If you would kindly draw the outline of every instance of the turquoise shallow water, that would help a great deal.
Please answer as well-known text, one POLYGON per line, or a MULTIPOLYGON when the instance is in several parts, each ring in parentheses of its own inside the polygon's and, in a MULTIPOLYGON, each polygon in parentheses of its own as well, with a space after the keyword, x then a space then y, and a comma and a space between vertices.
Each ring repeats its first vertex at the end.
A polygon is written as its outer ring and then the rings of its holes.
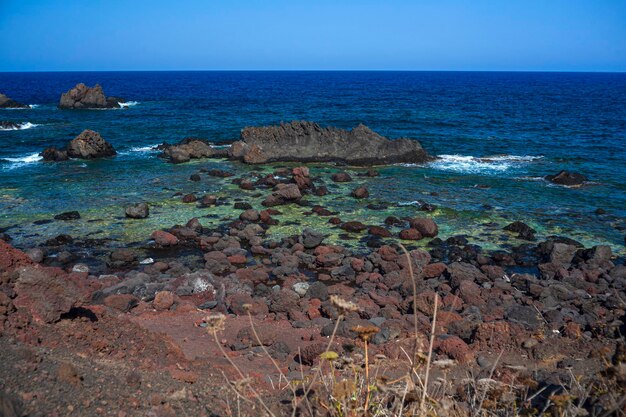
MULTIPOLYGON (((522 219, 537 229, 539 238, 554 234, 571 236, 588 245, 606 243, 623 252, 626 216, 626 74, 365 72, 160 72, 152 73, 0 73, 0 91, 17 100, 37 106, 26 110, 0 110, 0 119, 36 125, 27 129, 0 132, 0 228, 6 228, 18 246, 36 245, 61 232, 77 236, 112 239, 113 246, 146 240, 150 231, 201 216, 203 224, 216 224, 239 215, 230 209, 234 201, 241 198, 257 206, 261 200, 254 192, 238 190, 229 180, 205 176, 198 184, 187 179, 201 168, 219 168, 248 176, 253 171, 270 172, 274 166, 250 167, 228 161, 203 161, 175 166, 158 159, 149 146, 165 141, 174 142, 188 136, 202 136, 216 143, 237 138, 241 127, 301 119, 348 128, 363 122, 383 135, 416 137, 431 154, 442 156, 439 161, 421 166, 380 166, 381 177, 367 179, 355 176, 355 183, 339 186, 329 180, 330 174, 340 168, 321 165, 312 167, 312 173, 326 182, 333 192, 325 198, 308 197, 309 201, 339 212, 342 219, 380 225, 387 215, 412 216, 419 213, 415 201, 425 201, 439 207, 432 215, 439 222, 443 237, 464 233, 483 246, 500 247, 518 243, 500 229, 509 222, 522 219), (86 128, 97 130, 120 152, 116 158, 97 161, 72 161, 48 164, 38 161, 37 153, 49 145, 61 146, 86 128), (62 111, 55 108, 58 96, 78 82, 101 83, 107 94, 138 102, 127 109, 99 111, 62 111), (540 178, 561 169, 579 170, 593 181, 585 187, 572 189, 551 185, 540 178), (175 192, 216 193, 230 204, 208 210, 181 203, 175 192), (136 201, 149 201, 153 213, 146 222, 123 219, 123 206, 136 201), (79 210, 83 217, 79 221, 32 224, 68 210, 79 210), (358 182, 368 186, 371 199, 356 202, 347 195, 358 182), (365 206, 375 201, 387 205, 385 210, 371 210, 365 206), (606 214, 595 215, 596 208, 606 209, 606 214)), ((279 226, 270 229, 275 236, 299 231, 302 224, 323 229, 339 241, 343 236, 327 224, 327 218, 303 215, 308 208, 286 207, 279 226)))

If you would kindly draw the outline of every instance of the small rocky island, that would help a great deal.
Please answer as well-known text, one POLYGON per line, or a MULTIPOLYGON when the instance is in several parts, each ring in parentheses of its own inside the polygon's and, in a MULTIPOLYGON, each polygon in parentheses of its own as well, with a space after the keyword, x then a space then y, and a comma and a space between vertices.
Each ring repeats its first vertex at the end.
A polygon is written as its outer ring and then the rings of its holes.
POLYGON ((417 140, 406 138, 390 139, 378 134, 362 124, 350 130, 333 127, 322 127, 317 123, 305 121, 294 121, 273 126, 259 127, 246 127, 241 131, 240 140, 233 143, 228 151, 213 148, 204 140, 192 138, 186 139, 177 145, 164 144, 159 147, 164 150, 162 156, 175 163, 186 162, 191 159, 213 157, 228 157, 249 164, 260 164, 274 162, 338 162, 356 166, 380 165, 398 163, 423 163, 434 159, 425 151, 417 140))
POLYGON ((43 151, 41 155, 45 161, 63 161, 70 158, 89 159, 93 159, 105 157, 115 156, 116 152, 113 146, 102 138, 100 134, 92 130, 85 130, 68 143, 65 149, 58 149, 55 147, 48 148, 43 151))
POLYGON ((121 108, 120 102, 125 104, 126 100, 118 97, 106 97, 101 86, 97 84, 93 87, 89 87, 82 83, 79 83, 73 88, 61 95, 59 106, 60 109, 102 109, 121 108))
POLYGON ((26 105, 18 102, 12 99, 1 93, 0 94, 0 108, 28 108, 30 107, 26 105))

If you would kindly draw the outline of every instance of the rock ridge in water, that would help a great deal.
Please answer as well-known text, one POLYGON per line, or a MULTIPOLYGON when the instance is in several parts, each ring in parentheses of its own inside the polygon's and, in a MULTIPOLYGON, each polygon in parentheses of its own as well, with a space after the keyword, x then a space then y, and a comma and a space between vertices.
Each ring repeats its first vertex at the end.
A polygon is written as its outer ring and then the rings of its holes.
POLYGON ((89 87, 82 83, 79 83, 73 88, 61 95, 60 101, 58 107, 62 109, 94 109, 121 108, 120 103, 124 103, 126 100, 115 97, 106 97, 101 86, 97 84, 93 87, 89 87))
POLYGON ((0 108, 28 108, 30 107, 26 105, 18 102, 12 99, 1 93, 0 94, 0 108))
POLYGON ((366 126, 361 124, 351 130, 328 127, 324 128, 314 122, 302 121, 294 121, 273 126, 259 127, 247 127, 242 130, 240 139, 231 146, 230 156, 249 164, 258 164, 272 162, 340 162, 356 165, 366 165, 400 163, 422 163, 432 159, 416 140, 405 138, 392 140, 376 133, 366 126))
POLYGON ((67 158, 92 159, 114 156, 117 154, 113 146, 105 140, 102 137, 97 131, 86 129, 74 139, 68 143, 65 149, 59 149, 52 147, 46 149, 40 154, 45 161, 61 161, 69 159, 67 158))

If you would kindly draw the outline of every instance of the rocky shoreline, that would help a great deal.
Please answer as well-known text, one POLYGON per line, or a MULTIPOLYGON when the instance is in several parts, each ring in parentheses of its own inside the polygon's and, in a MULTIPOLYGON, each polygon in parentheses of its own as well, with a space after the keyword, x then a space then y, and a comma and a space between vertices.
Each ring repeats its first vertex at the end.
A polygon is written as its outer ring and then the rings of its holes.
MULTIPOLYGON (((303 195, 323 195, 330 191, 304 166, 279 170, 260 179, 236 178, 239 188, 260 192, 263 201, 257 208, 243 201, 234 203, 238 218, 208 229, 199 217, 146 235, 145 251, 133 247, 112 249, 95 241, 90 244, 102 253, 104 263, 97 273, 72 251, 73 237, 61 234, 47 241, 47 250, 32 248, 21 251, 0 240, 0 323, 3 360, 11 365, 2 368, 3 402, 32 415, 66 414, 71 409, 82 415, 226 415, 236 397, 223 379, 239 380, 231 361, 252 380, 276 415, 291 414, 291 404, 279 388, 281 379, 310 381, 324 363, 324 352, 332 350, 338 375, 352 363, 364 369, 363 346, 358 329, 372 329, 368 363, 382 379, 375 381, 380 388, 411 370, 406 351, 428 352, 434 321, 433 355, 429 393, 438 404, 437 415, 473 415, 476 405, 467 391, 469 374, 489 385, 483 392, 489 401, 482 406, 501 411, 516 404, 532 416, 534 410, 584 410, 593 415, 622 411, 626 368, 623 336, 626 332, 626 265, 608 246, 586 247, 563 236, 537 242, 534 229, 519 221, 511 223, 505 230, 527 242, 510 250, 486 251, 461 236, 438 239, 439 225, 427 214, 409 218, 388 217, 384 224, 349 221, 321 206, 310 206, 311 215, 326 217, 350 239, 367 232, 367 250, 357 251, 326 241, 326 235, 310 228, 280 239, 268 239, 265 234, 282 221, 281 209, 303 203, 303 195), (215 341, 206 332, 218 312, 226 324, 215 341), (351 303, 347 310, 337 300, 351 303), (254 336, 251 323, 261 336, 254 336)), ((204 155, 203 141, 187 140, 185 148, 163 149, 169 158, 204 155)), ((218 196, 187 194, 180 198, 208 209, 220 204, 218 196)), ((150 216, 149 205, 140 203, 120 210, 139 223, 150 216)), ((368 189, 359 185, 350 192, 355 201, 370 198, 368 189)), ((314 415, 328 415, 320 394, 311 407, 314 415)), ((337 172, 330 181, 351 182, 350 174, 337 172)), ((81 217, 77 211, 60 214, 59 222, 81 217)), ((243 406, 251 416, 259 405, 252 401, 243 406)), ((217 170, 207 174, 226 177, 231 173, 217 170)), ((263 157, 272 160, 272 153, 263 147, 263 157)))

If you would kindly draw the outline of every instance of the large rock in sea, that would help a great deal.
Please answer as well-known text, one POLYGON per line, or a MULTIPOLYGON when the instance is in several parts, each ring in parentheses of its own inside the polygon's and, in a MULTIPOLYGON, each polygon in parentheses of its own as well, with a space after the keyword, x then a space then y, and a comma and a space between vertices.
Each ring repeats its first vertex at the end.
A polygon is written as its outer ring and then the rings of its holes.
POLYGON ((548 175, 544 178, 551 182, 559 185, 570 186, 579 186, 588 181, 587 177, 579 173, 563 170, 558 173, 554 175, 548 175))
POLYGON ((29 108, 29 106, 25 105, 14 100, 1 93, 0 94, 0 108, 29 108))
POLYGON ((124 103, 126 100, 114 97, 106 97, 101 86, 97 84, 93 87, 89 87, 82 83, 79 83, 73 88, 60 96, 59 108, 64 109, 92 109, 115 108, 121 108, 120 103, 124 103))
POLYGON ((90 159, 113 156, 117 154, 112 145, 104 140, 99 133, 91 130, 85 130, 71 141, 67 144, 67 154, 69 157, 85 159, 90 159))
POLYGON ((230 155, 234 158, 250 164, 258 164, 270 162, 341 162, 353 165, 365 165, 399 163, 421 163, 432 159, 416 140, 405 138, 391 140, 376 133, 364 125, 360 125, 350 130, 329 127, 323 128, 316 123, 303 121, 295 121, 277 126, 243 128, 240 140, 232 144, 230 155))
POLYGON ((91 130, 85 130, 69 143, 68 143, 65 149, 58 149, 54 147, 47 148, 40 153, 44 161, 64 161, 70 158, 91 159, 106 157, 115 156, 116 152, 112 145, 104 140, 99 133, 91 130))

